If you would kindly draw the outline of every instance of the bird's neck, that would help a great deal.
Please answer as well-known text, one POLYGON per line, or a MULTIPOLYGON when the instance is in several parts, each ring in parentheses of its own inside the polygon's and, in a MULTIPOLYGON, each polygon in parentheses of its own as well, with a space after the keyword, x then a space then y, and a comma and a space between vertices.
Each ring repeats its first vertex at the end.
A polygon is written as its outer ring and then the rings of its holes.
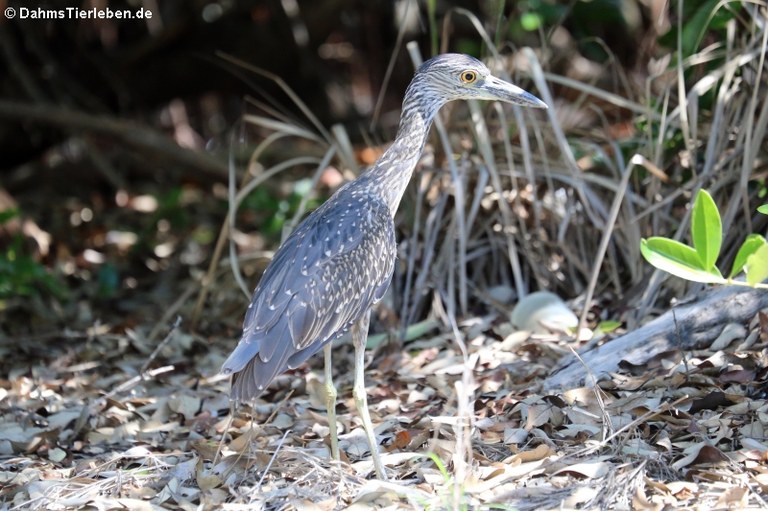
POLYGON ((371 168, 361 175, 359 180, 365 182, 366 186, 386 201, 394 218, 403 195, 424 148, 431 124, 437 112, 444 102, 437 98, 433 100, 415 95, 408 90, 404 102, 398 132, 394 142, 371 168))

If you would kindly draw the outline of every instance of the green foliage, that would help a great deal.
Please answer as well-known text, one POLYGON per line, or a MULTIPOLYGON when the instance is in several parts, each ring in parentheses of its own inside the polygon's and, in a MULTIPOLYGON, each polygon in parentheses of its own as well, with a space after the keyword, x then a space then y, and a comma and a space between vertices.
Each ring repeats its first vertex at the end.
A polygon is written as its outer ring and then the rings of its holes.
MULTIPOLYGON (((659 37, 659 44, 671 50, 670 70, 682 66, 686 83, 699 78, 702 72, 710 71, 723 67, 726 52, 709 52, 709 58, 692 67, 682 63, 705 48, 714 44, 723 45, 728 38, 727 27, 732 20, 741 14, 742 2, 732 2, 720 0, 707 0, 691 2, 681 2, 683 16, 673 22, 669 31, 659 37)), ((719 86, 710 88, 699 95, 697 99, 699 109, 703 112, 712 112, 717 101, 719 86)), ((671 12, 678 13, 677 5, 671 12)))
POLYGON ((16 208, 10 208, 6 210, 0 211, 0 225, 4 225, 11 220, 19 216, 19 210, 16 208))
POLYGON ((431 55, 437 54, 439 46, 438 40, 439 34, 437 15, 437 0, 427 0, 427 8, 428 14, 430 35, 431 51, 431 55))
POLYGON ((767 278, 768 278, 768 243, 767 245, 763 239, 763 245, 751 255, 747 259, 745 266, 744 266, 748 283, 752 286, 756 286, 767 278))
POLYGON ((715 269, 716 260, 720 252, 722 241, 722 225, 717 207, 709 193, 702 190, 698 195, 692 212, 691 229, 694 246, 702 267, 707 270, 715 269))
MULTIPOLYGON (((457 483, 445 464, 435 452, 428 452, 425 456, 429 458, 433 462, 440 473, 446 486, 448 491, 442 495, 440 505, 435 506, 432 502, 425 500, 420 502, 423 508, 427 510, 438 509, 455 509, 465 511, 476 508, 471 506, 465 497, 466 493, 463 482, 457 483), (458 501, 455 500, 456 495, 452 494, 456 484, 459 484, 458 501)), ((501 503, 488 503, 477 509, 496 509, 510 511, 517 509, 513 506, 501 503)))
POLYGON ((641 241, 641 252, 643 256, 651 265, 677 276, 691 281, 705 283, 721 283, 725 280, 716 268, 709 271, 702 267, 701 260, 695 249, 672 239, 659 237, 654 237, 641 241))
POLYGON ((747 265, 747 260, 757 252, 761 247, 765 245, 765 240, 762 236, 755 234, 751 234, 746 239, 740 248, 733 262, 729 278, 732 278, 738 274, 747 265))
MULTIPOLYGON (((0 251, 0 300, 21 296, 28 297, 38 295, 53 295, 60 298, 64 296, 64 287, 45 267, 34 259, 26 250, 24 240, 21 235, 14 235, 9 244, 0 251)), ((0 224, 4 224, 19 216, 19 212, 16 208, 0 211, 0 224)))
POLYGON ((182 201, 183 191, 182 187, 176 187, 167 192, 158 196, 158 209, 154 214, 155 222, 163 219, 168 221, 174 230, 182 230, 187 228, 190 223, 190 216, 188 211, 182 201))
POLYGON ((682 6, 683 10, 682 17, 683 22, 681 28, 675 23, 670 31, 659 38, 659 42, 668 48, 673 49, 677 48, 678 33, 680 33, 680 42, 683 58, 687 58, 697 52, 706 34, 710 32, 720 40, 725 40, 725 32, 727 23, 736 16, 741 7, 741 2, 724 2, 720 0, 708 0, 701 2, 685 2, 682 6))
MULTIPOLYGON (((704 190, 699 190, 692 209, 691 231, 692 247, 671 239, 662 237, 652 237, 641 241, 641 253, 648 262, 657 268, 677 276, 694 282, 724 284, 745 284, 731 279, 744 271, 746 278, 746 285, 753 287, 766 287, 761 284, 768 276, 768 243, 763 236, 756 234, 749 235, 739 249, 733 263, 728 279, 723 277, 716 265, 722 243, 722 224, 719 212, 710 194, 704 190)), ((758 211, 768 214, 766 206, 761 206, 758 211)))
MULTIPOLYGON (((287 221, 291 220, 298 210, 303 197, 311 193, 312 183, 311 179, 300 179, 293 184, 293 189, 288 197, 282 198, 275 196, 274 192, 264 187, 257 188, 244 200, 243 205, 244 209, 257 212, 264 217, 258 219, 258 227, 261 234, 269 238, 279 241, 283 228, 287 221)), ((321 204, 323 200, 312 199, 307 202, 307 210, 311 211, 321 204)))
POLYGON ((566 6, 545 0, 525 0, 514 3, 516 14, 510 18, 509 35, 512 40, 522 40, 525 34, 538 31, 543 30, 561 23, 563 16, 567 14, 568 10, 566 6))
POLYGON ((120 287, 120 275, 117 267, 113 264, 108 262, 100 266, 97 273, 97 279, 98 285, 97 292, 97 296, 102 299, 111 298, 115 296, 120 287))
POLYGON ((537 30, 542 27, 543 21, 539 13, 531 12, 527 12, 522 14, 520 18, 520 23, 523 30, 532 32, 537 30))
POLYGON ((757 211, 763 214, 768 215, 768 203, 757 208, 757 211))
POLYGON ((436 453, 432 452, 428 452, 426 455, 431 459, 442 476, 445 484, 449 488, 449 492, 446 496, 446 500, 445 505, 440 507, 440 509, 458 509, 464 511, 469 509, 468 505, 464 500, 465 491, 463 486, 463 482, 457 482, 451 474, 444 462, 440 459, 436 453), (456 484, 460 484, 459 490, 459 501, 455 502, 449 495, 451 495, 450 489, 456 484))
POLYGON ((448 483, 451 479, 451 475, 446 466, 436 453, 432 452, 428 452, 427 455, 433 462, 438 470, 441 474, 443 478, 445 483, 448 483))
POLYGON ((622 326, 622 322, 614 320, 604 320, 599 323, 596 328, 597 332, 605 334, 610 333, 616 330, 622 326))

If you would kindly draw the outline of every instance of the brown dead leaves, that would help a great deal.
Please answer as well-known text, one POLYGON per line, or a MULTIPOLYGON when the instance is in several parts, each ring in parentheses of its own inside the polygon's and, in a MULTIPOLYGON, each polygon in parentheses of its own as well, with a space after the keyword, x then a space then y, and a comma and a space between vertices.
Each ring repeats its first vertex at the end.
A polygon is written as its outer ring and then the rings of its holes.
MULTIPOLYGON (((731 328, 708 349, 691 352, 668 352, 622 368, 596 387, 565 388, 558 392, 541 392, 540 381, 566 351, 567 338, 517 333, 490 317, 464 326, 469 357, 465 360, 451 335, 418 338, 367 371, 371 411, 381 445, 382 457, 395 484, 364 481, 371 469, 368 450, 351 397, 348 347, 337 348, 338 422, 343 463, 329 462, 328 428, 322 393, 320 361, 283 377, 255 406, 230 417, 226 382, 216 375, 224 350, 205 350, 192 362, 160 359, 145 369, 149 346, 140 334, 94 336, 48 365, 30 361, 31 369, 9 369, 10 378, 0 384, 0 483, 0 499, 17 509, 160 509, 212 509, 228 505, 318 509, 389 507, 412 509, 444 506, 457 499, 471 507, 503 503, 522 509, 598 507, 621 501, 638 509, 700 506, 741 508, 756 505, 768 484, 768 395, 765 391, 767 347, 758 319, 746 329, 731 328), (471 440, 469 451, 457 450, 457 444, 471 440), (108 355, 117 344, 120 356, 108 355)), ((199 342, 185 335, 186 350, 199 342)))

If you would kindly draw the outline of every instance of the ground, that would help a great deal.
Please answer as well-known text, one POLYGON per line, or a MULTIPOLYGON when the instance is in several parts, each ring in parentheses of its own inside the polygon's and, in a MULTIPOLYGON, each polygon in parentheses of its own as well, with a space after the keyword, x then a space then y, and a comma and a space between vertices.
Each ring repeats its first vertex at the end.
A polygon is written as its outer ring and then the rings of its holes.
POLYGON ((23 345, 5 346, 2 359, 9 379, 2 383, 2 498, 10 509, 344 509, 478 509, 505 506, 510 509, 665 509, 763 508, 768 476, 765 439, 768 416, 765 387, 768 320, 757 315, 747 328, 735 325, 704 350, 671 351, 602 379, 598 385, 543 391, 547 376, 575 343, 567 337, 513 331, 502 313, 465 320, 460 327, 469 353, 464 358, 454 336, 435 329, 404 346, 384 344, 372 352, 367 373, 369 400, 390 481, 376 481, 351 395, 351 345, 342 343, 335 351, 343 461, 334 464, 329 458, 321 357, 281 377, 252 407, 243 406, 231 413, 227 381, 217 371, 235 338, 199 336, 168 323, 154 340, 147 336, 157 325, 141 325, 118 332, 108 325, 94 325, 92 330, 32 339, 23 345), (196 353, 193 364, 183 353, 196 353))

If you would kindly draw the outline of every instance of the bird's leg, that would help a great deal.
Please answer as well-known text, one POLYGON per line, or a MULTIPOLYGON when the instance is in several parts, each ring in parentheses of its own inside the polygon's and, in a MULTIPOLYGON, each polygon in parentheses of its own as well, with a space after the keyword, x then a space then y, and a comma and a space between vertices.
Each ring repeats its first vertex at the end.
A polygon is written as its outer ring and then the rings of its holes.
POLYGON ((327 343, 324 348, 325 381, 327 416, 331 446, 331 451, 332 459, 339 462, 340 456, 338 442, 338 437, 336 415, 336 407, 337 391, 333 382, 332 361, 332 343, 327 343))
POLYGON ((361 418, 370 448, 371 455, 373 463, 377 476, 381 480, 387 480, 386 474, 383 467, 379 454, 378 444, 376 440, 373 426, 368 408, 367 398, 364 379, 365 357, 365 353, 370 317, 370 310, 350 329, 355 350, 354 379, 353 396, 358 413, 361 418))

